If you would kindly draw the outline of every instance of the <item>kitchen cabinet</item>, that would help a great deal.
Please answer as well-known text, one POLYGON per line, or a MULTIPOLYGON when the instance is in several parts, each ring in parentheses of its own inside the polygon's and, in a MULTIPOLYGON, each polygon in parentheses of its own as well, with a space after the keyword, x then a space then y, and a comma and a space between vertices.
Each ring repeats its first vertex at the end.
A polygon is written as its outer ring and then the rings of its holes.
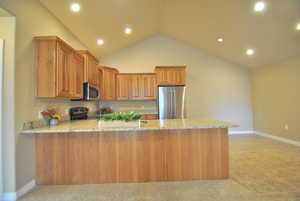
POLYGON ((36 57, 37 79, 37 97, 42 98, 75 98, 79 97, 80 90, 78 86, 83 79, 83 58, 77 54, 75 50, 61 39, 55 36, 44 36, 42 37, 35 37, 36 53, 36 57))
POLYGON ((131 94, 130 94, 132 83, 131 85, 132 77, 132 76, 128 74, 117 74, 117 100, 129 100, 131 98, 131 94))
POLYGON ((76 51, 84 57, 84 66, 85 70, 84 77, 84 82, 90 82, 88 83, 94 86, 97 86, 98 84, 98 78, 97 74, 98 72, 98 68, 99 60, 90 53, 89 51, 85 50, 79 50, 81 51, 76 51))
POLYGON ((83 98, 83 93, 84 71, 84 58, 80 55, 76 53, 73 53, 72 62, 73 60, 72 64, 73 70, 72 68, 73 76, 73 81, 74 87, 72 87, 74 90, 74 97, 79 99, 82 98, 83 98))
POLYGON ((142 76, 139 74, 130 74, 129 76, 130 84, 128 92, 128 99, 137 100, 142 100, 143 98, 143 88, 144 90, 142 76))
POLYGON ((118 70, 114 68, 102 66, 101 68, 102 70, 102 80, 100 84, 101 86, 102 84, 101 90, 102 88, 101 100, 116 100, 116 89, 117 91, 116 84, 116 77, 118 73, 118 70))
POLYGON ((143 74, 142 73, 141 78, 142 96, 144 100, 150 99, 156 99, 157 95, 157 78, 156 74, 152 73, 153 74, 148 73, 150 74, 143 74))
POLYGON ((156 74, 152 73, 142 74, 130 74, 122 73, 117 75, 117 100, 139 100, 156 99, 156 93, 157 89, 156 80, 156 74))
POLYGON ((155 120, 159 119, 158 114, 144 114, 142 118, 142 120, 155 120))
POLYGON ((157 84, 160 85, 186 85, 186 67, 184 66, 159 66, 155 68, 155 72, 157 75, 157 84))

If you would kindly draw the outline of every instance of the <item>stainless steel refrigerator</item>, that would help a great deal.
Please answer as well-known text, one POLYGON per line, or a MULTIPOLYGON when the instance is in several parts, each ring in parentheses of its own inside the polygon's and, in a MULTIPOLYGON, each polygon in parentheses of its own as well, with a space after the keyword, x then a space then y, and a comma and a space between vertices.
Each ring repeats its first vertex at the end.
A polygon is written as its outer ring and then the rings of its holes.
POLYGON ((159 118, 162 119, 181 119, 185 118, 185 95, 186 87, 184 86, 158 86, 158 106, 159 118))

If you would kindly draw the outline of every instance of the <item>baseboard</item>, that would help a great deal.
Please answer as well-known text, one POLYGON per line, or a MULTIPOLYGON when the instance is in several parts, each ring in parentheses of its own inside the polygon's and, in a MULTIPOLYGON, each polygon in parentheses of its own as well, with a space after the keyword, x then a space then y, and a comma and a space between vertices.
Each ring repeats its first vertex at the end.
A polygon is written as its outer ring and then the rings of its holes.
POLYGON ((300 147, 300 142, 284 138, 276 136, 270 134, 257 131, 255 131, 255 133, 256 135, 272 139, 278 141, 286 143, 300 147))
POLYGON ((36 181, 34 180, 31 181, 25 185, 20 189, 17 191, 17 198, 19 198, 27 193, 33 189, 36 185, 36 181))
POLYGON ((229 131, 229 135, 240 135, 245 134, 250 135, 248 134, 253 134, 256 132, 251 130, 246 131, 248 130, 244 131, 229 131))
POLYGON ((10 192, 12 193, 6 193, 0 194, 0 201, 16 201, 17 197, 17 194, 14 192, 10 192))
POLYGON ((6 193, 0 194, 0 201, 16 201, 16 200, 30 191, 36 186, 36 184, 35 180, 33 180, 31 181, 25 185, 20 189, 16 192, 6 193))

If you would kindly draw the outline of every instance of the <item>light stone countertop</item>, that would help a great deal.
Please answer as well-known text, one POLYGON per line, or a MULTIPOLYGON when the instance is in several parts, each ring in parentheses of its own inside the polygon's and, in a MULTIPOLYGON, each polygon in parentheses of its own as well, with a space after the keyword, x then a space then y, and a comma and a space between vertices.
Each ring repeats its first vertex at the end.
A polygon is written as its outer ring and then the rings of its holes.
POLYGON ((116 122, 111 122, 113 121, 106 122, 95 120, 89 120, 69 121, 63 122, 56 126, 52 127, 43 127, 34 129, 26 130, 21 131, 21 134, 35 134, 60 133, 93 132, 97 132, 120 131, 129 131, 164 130, 175 130, 186 129, 224 128, 233 128, 239 126, 232 123, 214 120, 202 119, 170 119, 168 120, 150 120, 133 123, 129 125, 121 125, 116 122))

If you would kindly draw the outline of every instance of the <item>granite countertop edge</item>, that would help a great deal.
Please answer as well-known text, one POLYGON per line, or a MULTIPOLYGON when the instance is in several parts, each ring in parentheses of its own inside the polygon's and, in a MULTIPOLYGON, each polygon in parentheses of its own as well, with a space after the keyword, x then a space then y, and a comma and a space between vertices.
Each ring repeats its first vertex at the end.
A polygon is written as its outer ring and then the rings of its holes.
POLYGON ((138 131, 146 131, 165 130, 182 130, 197 129, 201 129, 220 128, 230 128, 239 127, 237 126, 229 126, 231 127, 225 126, 207 126, 205 127, 187 127, 167 128, 116 128, 94 129, 95 130, 91 129, 73 130, 72 129, 68 130, 55 130, 51 131, 43 130, 35 130, 37 131, 31 130, 25 130, 21 131, 21 134, 49 134, 68 133, 84 133, 111 132, 119 132, 138 131))
POLYGON ((162 126, 160 124, 160 120, 147 120, 148 123, 144 125, 145 127, 126 127, 106 128, 97 128, 97 124, 96 120, 91 120, 72 122, 66 122, 59 125, 55 127, 45 127, 33 129, 23 130, 19 133, 24 134, 45 134, 68 133, 95 133, 100 132, 98 133, 114 132, 145 131, 168 130, 175 130, 194 129, 198 129, 221 128, 236 128, 240 126, 227 122, 212 120, 202 120, 186 119, 184 120, 163 120, 170 125, 162 126), (88 126, 84 128, 80 128, 81 124, 85 125, 86 124, 90 124, 90 128, 88 126), (185 124, 189 124, 189 120, 194 122, 189 125, 185 124), (72 129, 72 126, 77 127, 72 129), (200 125, 194 125, 198 123, 200 125))

